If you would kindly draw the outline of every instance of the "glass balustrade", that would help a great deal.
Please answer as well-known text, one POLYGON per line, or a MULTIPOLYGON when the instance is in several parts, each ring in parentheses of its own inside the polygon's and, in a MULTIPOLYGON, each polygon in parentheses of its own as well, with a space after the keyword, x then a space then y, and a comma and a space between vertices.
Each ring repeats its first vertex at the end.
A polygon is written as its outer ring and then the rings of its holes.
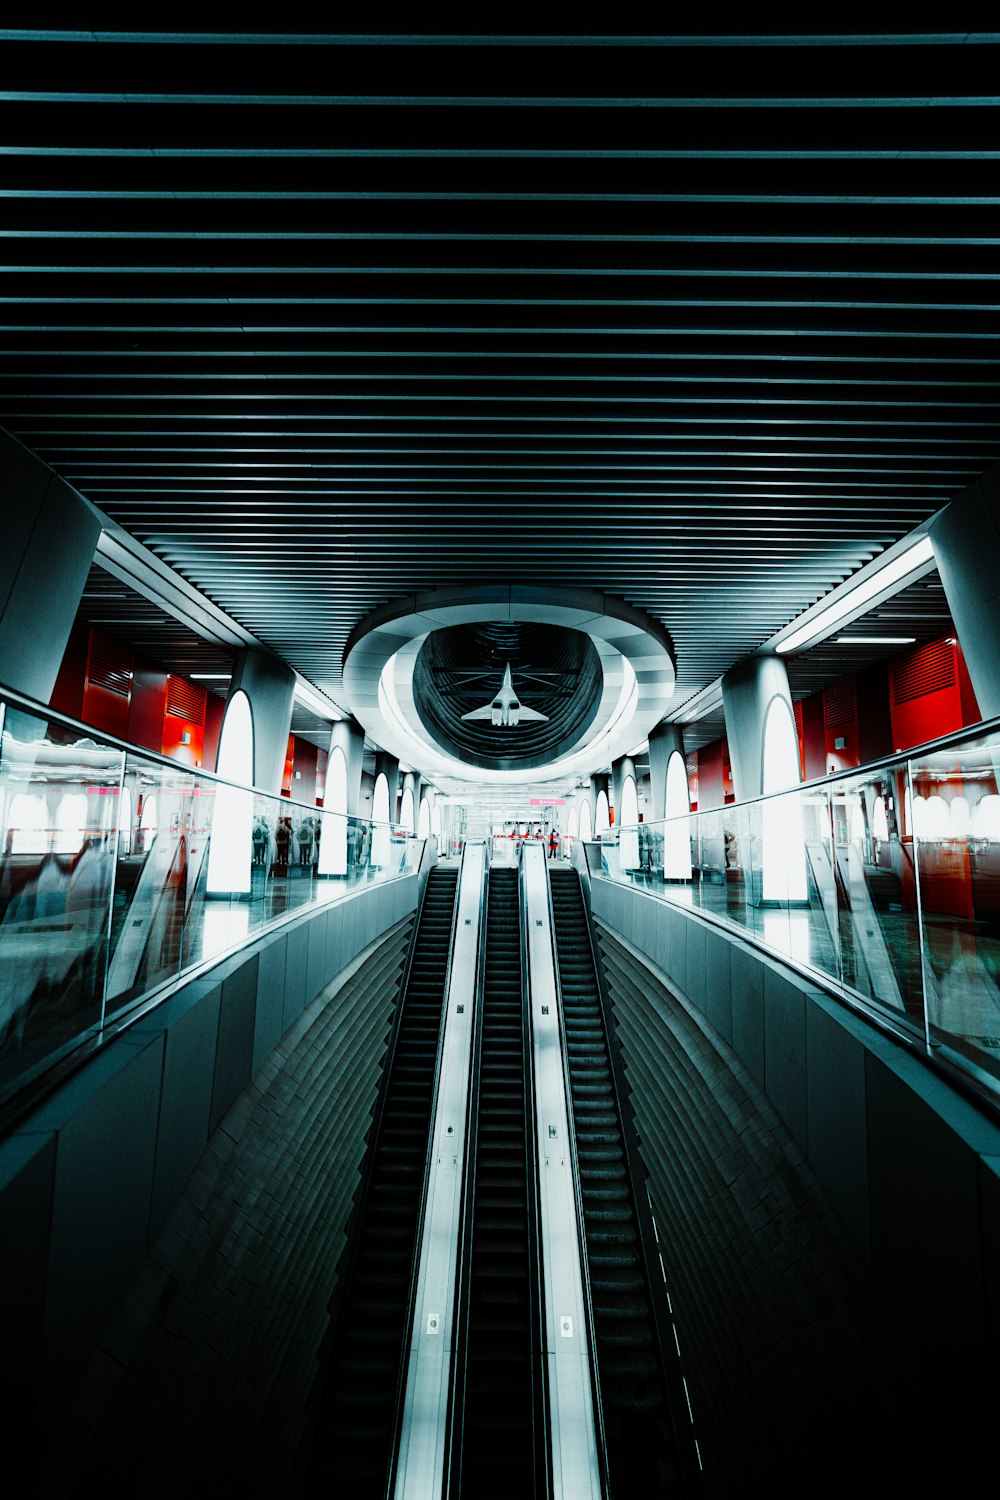
POLYGON ((605 832, 600 845, 600 873, 732 925, 775 953, 836 982, 854 1002, 995 1090, 1000 1088, 1000 729, 995 724, 957 735, 909 753, 758 800, 605 832))
POLYGON ((12 695, 0 699, 0 1105, 60 1058, 123 1020, 177 975, 240 945, 269 924, 309 905, 335 900, 357 887, 417 870, 425 843, 397 826, 378 824, 242 787, 112 740, 12 695))

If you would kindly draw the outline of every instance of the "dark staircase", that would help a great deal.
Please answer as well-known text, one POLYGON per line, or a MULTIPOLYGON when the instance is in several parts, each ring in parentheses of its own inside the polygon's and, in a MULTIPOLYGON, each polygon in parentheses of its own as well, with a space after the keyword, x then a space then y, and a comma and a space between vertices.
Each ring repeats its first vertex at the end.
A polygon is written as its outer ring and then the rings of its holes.
POLYGON ((340 1289, 327 1377, 305 1494, 344 1495, 356 1500, 383 1500, 393 1448, 395 1411, 428 1146, 438 1050, 458 874, 456 869, 434 868, 428 876, 390 1069, 346 1285, 340 1289))
POLYGON ((514 870, 492 869, 489 876, 478 1101, 460 1490, 463 1500, 526 1497, 536 1494, 533 1417, 534 1361, 533 1269, 529 1148, 532 1140, 526 1101, 526 1033, 522 989, 518 875, 514 870))
POLYGON ((587 915, 576 870, 550 871, 550 888, 568 1060, 570 1098, 574 1124, 603 1413, 611 1500, 675 1496, 680 1493, 672 1422, 615 1085, 587 915))

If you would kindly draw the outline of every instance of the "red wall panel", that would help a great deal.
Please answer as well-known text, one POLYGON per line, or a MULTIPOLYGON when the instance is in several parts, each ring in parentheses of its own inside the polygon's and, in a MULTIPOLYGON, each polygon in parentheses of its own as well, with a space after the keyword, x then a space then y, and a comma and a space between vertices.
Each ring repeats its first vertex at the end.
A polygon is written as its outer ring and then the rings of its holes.
POLYGON ((291 796, 297 800, 315 804, 316 795, 318 748, 307 741, 295 738, 290 787, 291 796))
POLYGON ((698 759, 698 810, 702 811, 723 806, 725 798, 723 763, 724 765, 723 742, 721 739, 700 748, 697 753, 698 759))
POLYGON ((78 621, 73 627, 66 647, 51 698, 51 707, 76 719, 82 718, 83 699, 89 644, 89 628, 78 621))
POLYGON ((826 775, 827 769, 823 693, 814 694, 795 706, 797 719, 801 718, 800 759, 803 779, 809 780, 826 775))
POLYGON ((915 648, 890 663, 890 707, 894 750, 902 751, 962 728, 962 702, 954 638, 943 638, 915 648))
POLYGON ((133 744, 162 754, 164 717, 166 700, 167 672, 140 659, 134 668, 127 739, 133 744))

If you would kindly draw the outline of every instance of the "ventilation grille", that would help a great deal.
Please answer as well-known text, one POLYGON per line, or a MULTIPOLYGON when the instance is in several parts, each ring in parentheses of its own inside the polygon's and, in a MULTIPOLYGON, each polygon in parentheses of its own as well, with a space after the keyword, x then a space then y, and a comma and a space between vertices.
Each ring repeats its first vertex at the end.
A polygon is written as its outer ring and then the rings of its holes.
POLYGON ((793 708, 795 727, 797 736, 801 740, 804 733, 802 700, 798 700, 793 703, 793 708))
POLYGON ((829 729, 852 722, 857 717, 856 696, 856 686, 853 676, 840 681, 825 689, 823 694, 825 727, 829 729))
POLYGON ((952 643, 946 638, 931 643, 909 654, 891 666, 893 701, 900 704, 953 685, 956 680, 955 654, 952 643))
POLYGON ((198 687, 177 676, 171 675, 168 680, 166 710, 168 714, 173 715, 193 724, 204 725, 206 708, 207 692, 204 688, 198 687))
POLYGON ((128 648, 121 643, 92 632, 90 637, 87 672, 88 685, 102 689, 125 699, 130 699, 132 655, 128 648))

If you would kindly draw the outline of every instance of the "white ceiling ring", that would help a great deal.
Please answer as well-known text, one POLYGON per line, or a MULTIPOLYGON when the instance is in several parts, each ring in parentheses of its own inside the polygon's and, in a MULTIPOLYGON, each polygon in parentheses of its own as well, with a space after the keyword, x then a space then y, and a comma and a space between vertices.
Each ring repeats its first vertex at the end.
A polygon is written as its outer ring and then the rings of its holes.
POLYGON ((511 784, 525 783, 585 772, 626 752, 663 718, 674 689, 675 669, 670 637, 655 620, 622 601, 594 591, 545 588, 522 585, 497 585, 488 587, 448 588, 409 596, 372 612, 352 634, 344 654, 343 677, 346 696, 352 713, 376 742, 426 775, 464 782, 511 784), (551 624, 587 634, 599 656, 603 678, 597 713, 576 742, 562 749, 548 766, 509 770, 488 770, 464 762, 438 741, 420 717, 414 700, 413 671, 420 649, 430 632, 460 624, 490 623, 500 620, 551 624))

